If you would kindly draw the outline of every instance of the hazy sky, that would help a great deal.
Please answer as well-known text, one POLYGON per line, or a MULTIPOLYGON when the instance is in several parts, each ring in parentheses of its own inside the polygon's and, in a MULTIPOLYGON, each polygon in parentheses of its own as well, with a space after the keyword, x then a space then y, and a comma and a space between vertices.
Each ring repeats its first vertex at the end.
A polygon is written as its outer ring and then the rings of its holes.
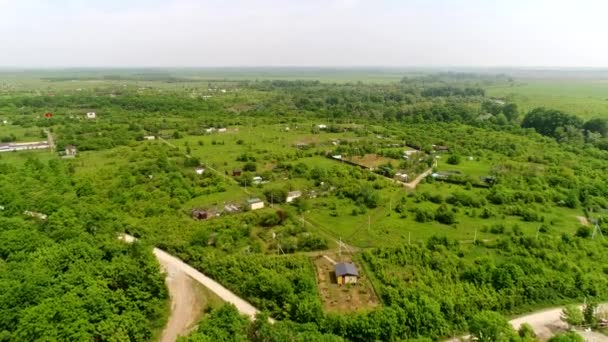
POLYGON ((0 66, 52 67, 77 66, 571 66, 608 67, 608 1, 600 0, 225 0, 0 0, 0 66))

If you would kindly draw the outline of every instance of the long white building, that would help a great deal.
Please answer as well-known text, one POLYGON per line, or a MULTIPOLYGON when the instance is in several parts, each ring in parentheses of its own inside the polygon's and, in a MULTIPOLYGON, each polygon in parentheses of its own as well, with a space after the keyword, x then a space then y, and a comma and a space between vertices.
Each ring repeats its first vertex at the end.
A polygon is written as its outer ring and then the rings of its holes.
POLYGON ((26 150, 30 150, 47 149, 51 147, 47 141, 41 141, 40 142, 36 142, 14 143, 10 143, 0 144, 0 153, 3 152, 21 151, 26 150))

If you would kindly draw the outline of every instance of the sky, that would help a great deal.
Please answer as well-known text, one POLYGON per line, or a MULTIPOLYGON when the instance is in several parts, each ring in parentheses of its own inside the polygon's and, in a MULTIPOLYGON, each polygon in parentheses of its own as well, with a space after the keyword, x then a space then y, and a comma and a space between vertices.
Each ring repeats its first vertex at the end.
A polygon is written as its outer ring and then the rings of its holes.
POLYGON ((208 67, 287 66, 351 67, 362 66, 407 67, 507 67, 511 66, 548 67, 608 67, 608 1, 598 0, 164 0, 0 0, 0 67, 208 67))

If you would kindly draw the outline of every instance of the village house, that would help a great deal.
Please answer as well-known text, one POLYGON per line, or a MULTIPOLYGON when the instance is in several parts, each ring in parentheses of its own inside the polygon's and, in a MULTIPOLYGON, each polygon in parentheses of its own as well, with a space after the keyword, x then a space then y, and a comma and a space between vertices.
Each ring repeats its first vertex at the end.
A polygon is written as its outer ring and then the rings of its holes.
POLYGON ((96 113, 94 112, 87 112, 86 114, 86 118, 89 119, 95 119, 96 117, 96 113))
POLYGON ((318 129, 323 130, 327 129, 327 125, 323 124, 318 124, 317 127, 318 129))
POLYGON ((46 214, 38 213, 40 212, 26 211, 28 210, 24 211, 24 215, 26 215, 32 217, 37 218, 41 220, 47 220, 48 216, 46 214))
POLYGON ((217 132, 221 133, 223 132, 227 132, 227 129, 225 128, 219 128, 218 127, 217 132))
POLYGON ((252 178, 253 184, 257 185, 262 184, 263 180, 262 177, 258 176, 256 176, 252 178))
POLYGON ((65 148, 65 157, 70 158, 72 158, 76 156, 77 152, 77 148, 73 145, 66 145, 65 148))
POLYGON ((203 175, 205 170, 204 168, 200 167, 199 167, 195 169, 196 174, 199 175, 203 175))
POLYGON ((194 219, 201 220, 205 220, 213 217, 217 217, 221 215, 214 210, 197 209, 193 209, 192 212, 192 216, 194 219))
POLYGON ((358 280, 359 274, 357 269, 353 263, 337 263, 335 266, 335 272, 336 280, 339 285, 350 284, 356 284, 358 280))
POLYGON ((240 211, 240 208, 234 204, 230 203, 229 203, 224 206, 224 212, 229 213, 235 213, 240 211))
POLYGON ((40 142, 15 143, 10 143, 0 144, 0 152, 7 152, 18 151, 29 150, 44 149, 51 148, 47 141, 42 141, 40 142))
POLYGON ((301 197, 302 193, 301 191, 292 191, 287 193, 286 202, 289 203, 293 202, 295 199, 301 197))
POLYGON ((409 176, 407 174, 403 173, 397 173, 396 172, 395 177, 398 181, 404 182, 408 182, 409 180, 409 176))
POLYGON ((257 198, 252 198, 246 201, 250 210, 256 210, 264 208, 264 202, 261 200, 257 198))
POLYGON ((146 140, 155 140, 155 136, 153 135, 146 135, 148 136, 144 136, 143 139, 146 140))
POLYGON ((449 151, 449 147, 448 146, 438 145, 432 145, 435 151, 440 152, 447 152, 449 151))
POLYGON ((240 169, 234 169, 232 173, 232 175, 236 177, 241 176, 242 172, 242 170, 240 169))

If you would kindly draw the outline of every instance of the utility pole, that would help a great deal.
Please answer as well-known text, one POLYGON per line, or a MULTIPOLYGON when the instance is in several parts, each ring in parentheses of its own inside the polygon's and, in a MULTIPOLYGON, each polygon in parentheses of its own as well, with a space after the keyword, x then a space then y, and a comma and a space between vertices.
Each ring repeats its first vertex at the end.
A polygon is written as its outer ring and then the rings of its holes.
POLYGON ((368 234, 370 233, 371 227, 371 216, 368 216, 368 234))
POLYGON ((475 228, 474 239, 473 244, 476 244, 477 232, 477 228, 475 228))
POLYGON ((411 232, 408 232, 408 245, 411 245, 411 232))

